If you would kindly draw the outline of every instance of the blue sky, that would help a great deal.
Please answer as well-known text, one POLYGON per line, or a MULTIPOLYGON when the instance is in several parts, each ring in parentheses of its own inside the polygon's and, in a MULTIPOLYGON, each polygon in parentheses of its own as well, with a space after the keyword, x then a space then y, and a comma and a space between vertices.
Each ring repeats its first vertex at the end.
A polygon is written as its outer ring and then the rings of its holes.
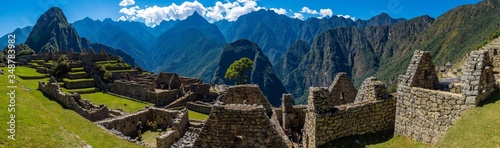
POLYGON ((169 20, 184 19, 195 11, 197 11, 210 21, 216 21, 224 19, 232 21, 247 13, 261 9, 270 9, 293 18, 302 19, 306 19, 309 17, 318 17, 342 15, 344 17, 354 19, 368 19, 384 11, 395 18, 405 18, 409 19, 426 14, 436 18, 448 10, 460 5, 467 4, 474 4, 479 2, 479 0, 443 0, 437 1, 415 0, 388 0, 384 1, 364 0, 353 0, 349 1, 341 0, 233 0, 163 0, 56 0, 24 1, 17 1, 11 0, 3 3, 0 7, 0 21, 0 35, 7 34, 20 27, 34 25, 39 16, 52 6, 60 7, 64 12, 67 18, 70 23, 88 17, 101 20, 108 18, 115 20, 138 21, 143 22, 147 25, 153 27, 163 20, 169 20))

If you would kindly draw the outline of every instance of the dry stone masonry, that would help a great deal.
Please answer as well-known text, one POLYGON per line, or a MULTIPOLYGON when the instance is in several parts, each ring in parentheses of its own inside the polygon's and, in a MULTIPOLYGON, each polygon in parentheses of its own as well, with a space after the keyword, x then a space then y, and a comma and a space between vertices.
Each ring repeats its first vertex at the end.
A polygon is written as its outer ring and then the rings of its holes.
MULTIPOLYGON (((333 90, 323 87, 311 87, 309 90, 309 96, 307 109, 305 123, 302 135, 304 137, 302 142, 305 147, 315 147, 323 145, 338 138, 354 135, 359 135, 394 129, 394 123, 395 109, 396 102, 395 98, 388 94, 383 83, 374 78, 369 78, 362 83, 362 87, 356 97, 358 101, 334 106, 324 102, 332 102, 332 100, 337 98, 331 96, 331 91, 333 90)), ((344 87, 340 87, 336 89, 341 89, 344 87)), ((336 90, 341 92, 343 90, 336 90)))
POLYGON ((52 76, 47 84, 43 82, 39 82, 38 88, 41 92, 60 103, 64 106, 69 108, 73 110, 82 116, 91 121, 97 121, 105 119, 111 117, 110 109, 104 105, 96 106, 87 100, 81 99, 80 95, 76 93, 70 95, 62 92, 60 87, 58 83, 52 76))
POLYGON ((451 84, 450 92, 436 90, 438 85, 442 85, 436 80, 437 76, 436 73, 431 71, 434 66, 427 51, 416 51, 405 75, 399 76, 395 129, 395 134, 403 135, 411 138, 415 140, 421 140, 428 143, 436 143, 440 138, 444 136, 448 128, 460 117, 464 114, 467 109, 475 106, 481 101, 488 97, 491 93, 497 89, 493 75, 492 68, 492 64, 488 54, 485 50, 471 51, 464 66, 463 74, 461 78, 461 82, 456 84, 451 84))
POLYGON ((328 89, 330 93, 330 98, 333 98, 330 100, 329 98, 329 101, 334 101, 332 102, 326 102, 329 104, 333 106, 335 105, 339 105, 349 103, 353 103, 357 93, 357 90, 352 83, 345 72, 340 72, 342 73, 338 73, 331 84, 328 89))

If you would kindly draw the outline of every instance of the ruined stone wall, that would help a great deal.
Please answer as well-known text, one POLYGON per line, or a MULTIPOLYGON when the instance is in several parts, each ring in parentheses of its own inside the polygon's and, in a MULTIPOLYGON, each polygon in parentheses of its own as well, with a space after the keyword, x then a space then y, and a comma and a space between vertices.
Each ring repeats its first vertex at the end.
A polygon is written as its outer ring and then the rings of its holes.
POLYGON ((323 105, 319 104, 316 100, 324 100, 331 99, 327 88, 321 87, 311 87, 309 90, 309 102, 306 114, 303 136, 303 143, 305 147, 315 147, 323 145, 330 141, 343 137, 354 135, 359 135, 373 133, 380 131, 393 129, 394 125, 394 118, 396 101, 394 97, 371 99, 355 103, 331 107, 330 109, 325 109, 323 105), (316 108, 320 107, 319 110, 316 108))
POLYGON ((187 101, 188 102, 192 102, 197 100, 198 98, 198 94, 192 92, 185 94, 185 95, 171 103, 164 108, 171 108, 182 107, 186 106, 187 101))
POLYGON ((466 96, 467 101, 471 103, 471 105, 475 105, 481 101, 487 98, 496 88, 496 82, 492 70, 493 68, 488 52, 484 50, 478 50, 476 51, 472 51, 466 62, 464 66, 463 74, 461 78, 463 85, 462 93, 466 96))
POLYGON ((108 84, 109 90, 110 92, 129 97, 139 100, 148 102, 153 103, 158 106, 161 106, 169 104, 173 102, 177 99, 179 94, 179 90, 177 89, 171 90, 149 91, 147 90, 150 89, 150 85, 146 84, 142 84, 134 82, 118 80, 113 83, 108 84))
POLYGON ((422 51, 415 51, 415 54, 405 75, 401 75, 398 85, 398 91, 395 128, 395 134, 407 136, 415 140, 421 140, 428 143, 436 143, 440 138, 444 136, 448 128, 459 118, 464 114, 467 109, 474 107, 481 101, 488 97, 491 93, 497 89, 494 80, 490 58, 487 51, 479 50, 477 51, 472 51, 463 67, 464 67, 460 83, 456 83, 450 84, 450 92, 429 89, 431 83, 426 79, 412 79, 412 81, 408 81, 404 78, 409 78, 417 75, 424 78, 431 78, 436 77, 434 73, 423 73, 418 70, 425 69, 429 69, 434 67, 431 60, 419 60, 423 57, 430 57, 428 52, 422 51))
POLYGON ((201 95, 202 96, 209 95, 210 91, 210 85, 206 84, 192 84, 185 86, 183 89, 183 93, 192 92, 194 92, 201 95))
POLYGON ((406 86, 415 87, 417 86, 422 88, 431 89, 435 89, 435 88, 439 81, 437 75, 435 71, 435 67, 428 51, 422 51, 416 50, 418 51, 415 51, 409 66, 405 75, 400 75, 398 79, 398 84, 401 84, 406 86))
POLYGON ((39 82, 38 88, 41 92, 62 104, 64 106, 69 108, 73 110, 85 118, 91 121, 97 121, 105 119, 111 117, 110 109, 104 105, 96 106, 87 100, 81 99, 80 95, 75 93, 71 95, 63 93, 60 88, 59 84, 57 82, 54 77, 52 77, 46 85, 44 82, 39 82))
POLYGON ((173 102, 177 99, 179 94, 179 90, 177 89, 173 90, 162 90, 159 92, 146 91, 146 97, 144 101, 145 101, 153 103, 158 106, 163 106, 169 104, 173 102))
POLYGON ((328 89, 330 93, 330 97, 329 101, 326 102, 327 104, 332 106, 337 105, 345 104, 354 102, 357 93, 357 89, 354 86, 351 81, 348 77, 346 73, 342 72, 337 74, 334 80, 328 89))
POLYGON ((84 88, 93 87, 95 86, 95 80, 86 80, 84 81, 74 81, 76 82, 70 81, 64 81, 64 87, 70 89, 84 88))
POLYGON ((211 110, 213 106, 213 105, 199 103, 191 102, 187 102, 186 107, 187 108, 194 111, 206 114, 210 114, 211 110))
MULTIPOLYGON (((131 114, 97 122, 96 123, 108 129, 113 129, 119 131, 125 135, 129 136, 136 133, 136 126, 139 121, 145 126, 148 121, 153 122, 151 121, 156 121, 158 125, 163 125, 166 121, 169 126, 173 126, 176 132, 182 132, 184 127, 187 125, 188 121, 186 118, 187 116, 187 111, 183 110, 179 111, 175 110, 171 110, 156 108, 151 107, 131 114), (172 118, 176 118, 176 122, 172 123, 172 118)), ((183 133, 176 133, 176 136, 178 136, 183 133)))
POLYGON ((265 97, 262 92, 257 85, 235 85, 237 86, 233 86, 229 87, 229 88, 224 96, 221 101, 225 104, 247 104, 251 105, 255 104, 258 105, 262 105, 266 109, 266 113, 270 115, 272 112, 271 106, 269 102, 265 97))
POLYGON ((415 140, 422 140, 428 143, 433 143, 438 142, 439 138, 443 137, 449 127, 469 108, 464 97, 460 94, 426 89, 416 87, 400 86, 398 88, 398 95, 395 128, 395 133, 409 137, 415 140))
POLYGON ((179 89, 181 86, 181 82, 178 75, 175 73, 169 73, 161 72, 160 74, 159 72, 157 79, 156 77, 156 81, 161 88, 162 86, 165 87, 161 89, 179 89))
POLYGON ((266 114, 266 110, 263 106, 240 104, 229 104, 225 105, 215 105, 199 136, 195 142, 195 147, 287 147, 287 144, 284 138, 280 136, 280 130, 276 127, 277 121, 276 120, 274 125, 266 114))
MULTIPOLYGON (((300 129, 302 129, 305 123, 305 115, 307 106, 301 105, 293 106, 293 99, 291 95, 292 94, 283 94, 282 97, 282 105, 280 109, 281 115, 277 116, 282 119, 280 119, 281 125, 283 129, 288 129, 286 128, 292 129, 292 131, 300 132, 300 129)), ((279 110, 274 110, 277 111, 279 110)))
POLYGON ((390 97, 391 97, 387 91, 387 89, 385 83, 378 81, 378 79, 374 77, 370 77, 366 79, 365 79, 360 88, 359 92, 356 96, 355 102, 360 102, 368 100, 387 99, 390 97))

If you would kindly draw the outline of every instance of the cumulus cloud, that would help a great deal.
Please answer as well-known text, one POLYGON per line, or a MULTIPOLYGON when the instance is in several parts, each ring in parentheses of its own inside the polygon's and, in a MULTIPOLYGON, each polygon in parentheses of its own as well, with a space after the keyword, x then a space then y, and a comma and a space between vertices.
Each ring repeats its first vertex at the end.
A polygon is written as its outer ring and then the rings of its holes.
POLYGON ((127 6, 134 5, 135 4, 135 0, 122 0, 119 4, 119 6, 127 6))
POLYGON ((355 21, 355 17, 353 17, 349 15, 344 15, 340 14, 336 16, 341 17, 348 19, 352 19, 351 20, 355 21))
POLYGON ((125 16, 121 16, 118 20, 119 21, 126 21, 127 20, 125 16))
POLYGON ((333 11, 330 9, 320 9, 319 14, 320 12, 320 17, 322 18, 328 16, 329 17, 333 16, 333 11))
POLYGON ((291 17, 294 18, 301 20, 304 20, 304 18, 303 14, 299 13, 293 13, 295 14, 291 17))
POLYGON ((257 6, 257 2, 254 0, 238 0, 238 1, 232 4, 236 4, 233 7, 228 9, 225 13, 226 13, 225 19, 229 21, 234 21, 238 19, 241 15, 247 14, 253 11, 256 11, 264 8, 257 6), (242 7, 241 5, 242 3, 242 7))
POLYGON ((271 10, 278 14, 285 15, 287 14, 287 11, 283 8, 271 8, 268 10, 271 10))
POLYGON ((312 14, 317 15, 315 14, 320 14, 315 10, 311 10, 311 9, 307 7, 303 7, 300 12, 303 13, 312 14))
POLYGON ((194 12, 198 12, 201 15, 205 15, 206 9, 202 4, 197 1, 192 2, 184 2, 180 5, 173 3, 169 6, 161 7, 155 5, 151 7, 147 7, 142 10, 139 6, 135 6, 130 8, 121 8, 120 13, 127 15, 124 17, 128 20, 143 19, 147 26, 153 27, 159 24, 164 20, 182 20, 193 14, 194 12))

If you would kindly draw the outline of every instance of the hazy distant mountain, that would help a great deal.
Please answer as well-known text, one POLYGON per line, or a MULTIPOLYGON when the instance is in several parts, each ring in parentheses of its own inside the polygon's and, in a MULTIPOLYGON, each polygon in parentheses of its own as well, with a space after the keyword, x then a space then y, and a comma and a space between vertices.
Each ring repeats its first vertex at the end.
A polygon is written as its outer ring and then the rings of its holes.
POLYGON ((356 26, 359 28, 363 28, 371 26, 380 26, 391 25, 395 24, 399 22, 405 21, 407 20, 402 18, 396 19, 395 19, 391 17, 386 13, 382 13, 378 15, 371 18, 367 20, 359 20, 361 19, 356 20, 356 26))
POLYGON ((274 68, 277 76, 280 78, 283 78, 290 73, 295 69, 298 67, 304 56, 309 51, 310 47, 308 43, 304 41, 300 40, 290 46, 286 52, 284 56, 277 60, 276 65, 274 68))
POLYGON ((212 82, 215 83, 222 83, 231 85, 235 85, 235 80, 228 80, 224 78, 225 73, 229 67, 233 62, 242 58, 246 57, 252 60, 253 62, 252 70, 246 73, 247 75, 247 83, 252 84, 258 84, 261 90, 273 106, 280 106, 281 102, 280 99, 282 94, 286 93, 284 86, 275 74, 272 66, 267 57, 263 53, 256 43, 252 42, 248 40, 243 39, 227 44, 224 48, 224 50, 221 55, 219 63, 212 82))
POLYGON ((151 59, 155 68, 153 70, 158 72, 160 71, 175 72, 181 75, 186 76, 201 78, 206 81, 210 81, 213 76, 219 56, 225 44, 225 38, 215 25, 211 24, 196 12, 194 14, 188 17, 188 18, 177 23, 169 30, 158 37, 151 53, 153 58, 151 59))
MULTIPOLYGON (((11 33, 15 35, 15 39, 16 39, 15 45, 22 44, 25 42, 28 36, 32 30, 34 28, 31 26, 25 26, 27 27, 19 28, 16 29, 11 33)), ((8 39, 8 34, 5 35, 1 37, 0 36, 0 41, 4 41, 5 42, 0 42, 0 48, 2 49, 8 45, 7 41, 8 39)))
POLYGON ((27 45, 36 52, 39 53, 56 52, 60 50, 68 50, 72 49, 77 52, 81 52, 82 48, 90 49, 92 47, 96 51, 101 49, 105 49, 107 53, 111 53, 115 55, 121 56, 125 62, 129 63, 133 66, 137 65, 134 59, 129 55, 120 50, 109 47, 101 44, 91 43, 86 38, 81 38, 75 30, 67 21, 61 9, 56 7, 52 7, 40 16, 28 37, 25 43, 27 45))
POLYGON ((152 55, 148 51, 152 46, 151 41, 155 40, 154 36, 144 29, 140 27, 141 25, 147 28, 149 28, 142 23, 136 22, 114 22, 109 19, 105 19, 104 21, 93 20, 89 18, 85 18, 85 19, 77 21, 72 24, 77 31, 81 36, 86 38, 92 42, 96 42, 104 44, 112 47, 121 49, 125 52, 133 57, 137 62, 140 65, 147 70, 152 69, 152 55), (132 27, 136 26, 137 29, 131 29, 123 26, 128 26, 132 27))

